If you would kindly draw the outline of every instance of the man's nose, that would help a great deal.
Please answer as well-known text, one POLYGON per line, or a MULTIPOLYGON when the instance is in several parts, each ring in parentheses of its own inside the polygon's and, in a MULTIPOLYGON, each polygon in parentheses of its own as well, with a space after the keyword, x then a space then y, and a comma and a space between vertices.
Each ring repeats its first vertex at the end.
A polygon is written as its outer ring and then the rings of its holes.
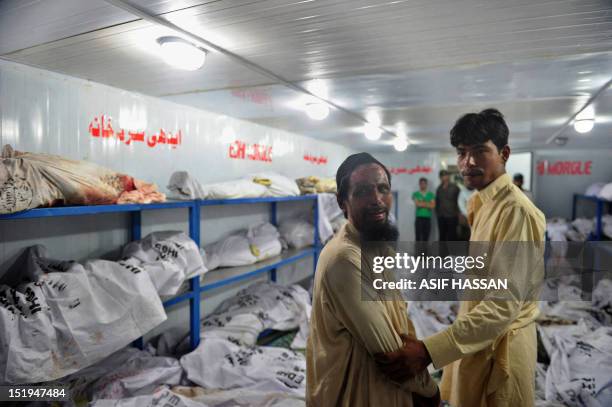
POLYGON ((467 153, 463 160, 465 166, 468 167, 472 167, 476 166, 476 164, 475 159, 473 155, 469 153, 467 153))
POLYGON ((377 189, 374 189, 373 194, 371 194, 372 198, 372 204, 376 204, 378 206, 383 206, 384 204, 384 199, 383 201, 384 194, 377 189))

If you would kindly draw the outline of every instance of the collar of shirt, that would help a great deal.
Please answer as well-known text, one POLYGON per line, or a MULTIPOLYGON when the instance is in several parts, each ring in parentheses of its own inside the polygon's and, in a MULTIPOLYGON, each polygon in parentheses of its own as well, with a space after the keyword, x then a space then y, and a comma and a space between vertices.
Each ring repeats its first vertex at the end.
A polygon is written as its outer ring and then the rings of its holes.
POLYGON ((475 214, 483 205, 493 200, 500 191, 513 183, 508 173, 504 173, 480 191, 475 192, 468 201, 468 206, 467 210, 468 214, 468 221, 470 225, 472 225, 475 214))
POLYGON ((347 223, 346 221, 344 228, 346 237, 351 241, 357 244, 359 244, 360 240, 360 236, 358 231, 354 225, 349 221, 347 223))
POLYGON ((510 177, 506 172, 492 182, 486 187, 482 190, 477 193, 483 204, 484 204, 494 199, 494 198, 498 193, 500 191, 513 183, 510 177))

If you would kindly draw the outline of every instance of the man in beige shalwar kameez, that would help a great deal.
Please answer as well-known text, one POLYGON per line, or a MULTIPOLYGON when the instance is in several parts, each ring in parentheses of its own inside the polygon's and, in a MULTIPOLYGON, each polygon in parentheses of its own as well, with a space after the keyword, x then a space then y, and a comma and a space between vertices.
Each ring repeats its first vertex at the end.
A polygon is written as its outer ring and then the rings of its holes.
POLYGON ((339 203, 349 221, 324 248, 318 261, 314 286, 310 333, 307 345, 307 405, 321 407, 366 407, 370 406, 401 407, 413 407, 413 401, 422 406, 437 406, 439 402, 438 387, 426 371, 411 379, 392 383, 377 367, 373 355, 382 352, 388 352, 399 349, 402 344, 401 335, 414 334, 414 329, 407 316, 406 303, 399 299, 395 301, 362 300, 362 270, 371 270, 370 256, 378 253, 366 253, 363 265, 361 239, 372 241, 391 241, 397 239, 397 230, 388 222, 388 214, 392 200, 390 185, 390 175, 384 166, 367 153, 351 155, 338 169, 337 179, 339 203))
MULTIPOLYGON (((504 406, 533 406, 535 401, 535 370, 537 355, 537 345, 535 320, 538 314, 537 302, 533 296, 502 301, 462 301, 457 318, 449 328, 422 340, 407 340, 401 350, 379 357, 380 365, 390 377, 400 381, 418 371, 431 363, 437 368, 445 367, 441 385, 441 396, 454 407, 504 406)), ((527 248, 518 259, 504 258, 503 263, 514 263, 509 272, 523 274, 515 278, 528 277, 537 281, 543 271, 540 257, 545 230, 545 217, 505 173, 505 164, 510 154, 508 143, 508 128, 500 112, 494 109, 488 109, 477 114, 471 113, 460 118, 451 131, 451 143, 457 150, 459 168, 467 185, 478 190, 468 201, 468 220, 471 226, 471 242, 504 242, 508 246, 508 242, 518 242, 527 248)))

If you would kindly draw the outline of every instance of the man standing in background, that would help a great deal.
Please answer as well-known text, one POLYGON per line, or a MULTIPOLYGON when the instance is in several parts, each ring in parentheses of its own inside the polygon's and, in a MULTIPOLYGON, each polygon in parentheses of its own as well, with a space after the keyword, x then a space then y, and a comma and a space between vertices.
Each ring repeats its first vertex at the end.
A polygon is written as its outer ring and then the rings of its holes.
POLYGON ((419 190, 413 193, 412 198, 416 206, 415 223, 415 241, 420 242, 427 242, 429 238, 431 226, 432 210, 435 206, 435 196, 432 192, 428 190, 428 180, 425 178, 419 178, 419 190))
POLYGON ((464 184, 460 186, 460 193, 458 199, 458 206, 460 211, 459 220, 459 230, 458 239, 461 241, 469 241, 471 233, 469 223, 467 219, 467 208, 468 202, 471 197, 475 191, 473 187, 469 187, 464 184))
POLYGON ((530 191, 525 190, 523 189, 524 179, 523 175, 520 173, 515 173, 513 179, 513 183, 530 199, 533 203, 533 197, 530 191))
POLYGON ((450 174, 445 170, 441 170, 439 174, 441 183, 437 188, 435 200, 436 204, 435 206, 438 223, 439 236, 438 240, 442 242, 449 241, 456 241, 459 211, 458 204, 459 188, 454 184, 450 182, 450 174))

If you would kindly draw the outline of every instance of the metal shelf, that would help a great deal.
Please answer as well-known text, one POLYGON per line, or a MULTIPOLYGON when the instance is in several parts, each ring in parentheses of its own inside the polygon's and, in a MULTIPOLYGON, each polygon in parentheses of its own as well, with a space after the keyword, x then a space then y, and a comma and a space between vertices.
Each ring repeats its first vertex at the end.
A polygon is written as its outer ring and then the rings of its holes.
MULTIPOLYGON (((116 213, 130 213, 130 241, 141 239, 142 225, 142 211, 184 208, 189 209, 189 236, 200 247, 201 213, 201 207, 266 203, 271 205, 270 218, 270 223, 277 225, 277 202, 295 202, 300 201, 313 203, 314 215, 314 239, 312 247, 302 250, 288 251, 278 256, 250 266, 221 269, 210 272, 203 279, 203 286, 200 285, 200 276, 189 279, 189 290, 169 299, 164 299, 163 304, 165 308, 171 307, 184 302, 189 302, 190 315, 190 337, 192 350, 198 346, 200 338, 200 319, 201 293, 210 290, 248 279, 260 274, 269 273, 272 281, 276 281, 276 269, 298 261, 312 255, 315 268, 319 252, 317 248, 319 240, 318 229, 318 208, 316 195, 304 195, 300 196, 249 198, 214 200, 191 200, 146 204, 102 205, 37 208, 17 213, 0 215, 0 220, 10 220, 73 216, 80 216, 116 213)), ((135 346, 143 347, 143 339, 135 340, 135 346)))
POLYGON ((312 247, 300 250, 289 250, 282 253, 278 256, 250 265, 245 266, 216 269, 204 275, 202 285, 199 292, 204 292, 212 290, 244 280, 262 274, 283 266, 294 263, 309 256, 315 255, 316 250, 312 247))
POLYGON ((603 208, 605 204, 612 204, 612 201, 607 200, 593 196, 589 196, 581 194, 574 194, 573 198, 572 211, 572 220, 576 219, 577 206, 578 200, 585 200, 593 202, 596 204, 596 223, 595 232, 589 236, 588 240, 594 240, 599 241, 603 239, 603 226, 602 222, 603 212, 603 208))
POLYGON ((197 200, 196 203, 200 206, 208 206, 231 205, 249 204, 282 202, 299 201, 316 200, 318 195, 301 195, 299 196, 275 197, 247 198, 225 199, 201 200, 197 200))
POLYGON ((169 202, 145 204, 125 204, 103 205, 75 206, 65 206, 42 208, 38 208, 11 214, 4 214, 0 215, 0 219, 26 219, 50 217, 73 216, 94 215, 108 213, 118 213, 137 212, 145 210, 167 209, 180 208, 188 208, 194 206, 194 201, 169 201, 169 202))
MULTIPOLYGON (((208 272, 201 277, 198 292, 200 293, 212 290, 251 278, 257 275, 266 273, 274 269, 291 264, 309 256, 314 255, 316 251, 321 251, 312 247, 309 247, 305 249, 284 251, 279 255, 250 265, 234 267, 228 267, 218 268, 208 272)), ((166 298, 163 303, 166 308, 189 300, 194 296, 194 292, 185 287, 176 296, 166 298)))
MULTIPOLYGON (((190 315, 190 337, 192 350, 198 346, 200 338, 200 310, 202 293, 248 279, 269 272, 271 281, 276 281, 276 269, 296 262, 313 255, 313 274, 316 267, 318 257, 321 249, 319 241, 317 195, 302 195, 300 196, 229 199, 217 200, 192 200, 147 204, 103 205, 91 206, 75 206, 39 208, 12 214, 0 215, 0 220, 30 219, 52 217, 94 215, 112 213, 130 213, 131 232, 130 240, 141 240, 142 220, 141 211, 183 208, 189 209, 189 236, 200 247, 201 213, 201 208, 211 206, 257 204, 264 203, 270 204, 270 222, 277 226, 277 202, 311 202, 313 206, 314 237, 312 246, 299 250, 289 250, 276 257, 248 266, 218 269, 205 274, 202 278, 196 277, 189 279, 189 290, 174 297, 164 300, 163 304, 165 308, 171 307, 184 302, 189 302, 190 315)), ((397 219, 398 211, 397 192, 394 192, 395 202, 394 211, 397 219)), ((142 338, 134 343, 142 348, 143 343, 142 338)))

